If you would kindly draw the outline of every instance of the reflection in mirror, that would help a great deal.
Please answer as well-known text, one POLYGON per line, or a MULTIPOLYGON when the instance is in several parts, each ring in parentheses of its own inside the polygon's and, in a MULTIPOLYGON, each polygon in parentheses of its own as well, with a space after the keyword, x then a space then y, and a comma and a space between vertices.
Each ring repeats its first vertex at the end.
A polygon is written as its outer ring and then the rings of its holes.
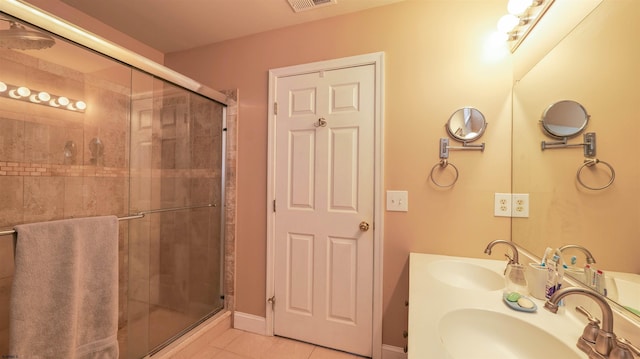
POLYGON ((462 142, 471 142, 481 137, 485 130, 487 125, 484 115, 480 111, 475 108, 469 107, 465 107, 460 109, 459 109, 452 114, 445 126, 450 136, 455 139, 462 142))
MULTIPOLYGON (((636 20, 640 10, 640 1, 603 0, 583 21, 516 83, 513 93, 512 193, 530 193, 530 218, 513 218, 512 223, 512 241, 541 258, 546 247, 559 248, 568 244, 576 244, 588 249, 598 261, 591 266, 603 271, 608 298, 627 308, 629 317, 640 320, 635 314, 640 308, 640 262, 637 257, 640 250, 640 164, 637 160, 640 149, 632 139, 635 134, 640 133, 640 121, 636 120, 640 93, 636 90, 640 79, 640 42, 630 40, 628 35, 640 33, 640 23, 636 20), (619 180, 605 191, 588 191, 575 182, 576 173, 565 169, 575 167, 576 151, 540 151, 540 125, 536 120, 549 104, 554 103, 559 99, 573 99, 588 106, 589 114, 595 121, 589 121, 589 131, 597 132, 600 139, 598 157, 615 159, 619 180)), ((576 248, 567 248, 563 253, 564 261, 569 264, 574 255, 577 261, 567 274, 585 282, 584 268, 587 263, 586 256, 576 248)), ((573 107, 582 120, 569 126, 578 129, 588 120, 587 113, 573 107)), ((574 131, 564 132, 554 129, 556 136, 563 137, 574 131)))
POLYGON ((555 103, 548 107, 543 114, 541 123, 546 133, 554 137, 561 138, 566 138, 574 136, 580 133, 587 125, 589 118, 586 110, 580 103, 570 100, 563 100, 555 103))

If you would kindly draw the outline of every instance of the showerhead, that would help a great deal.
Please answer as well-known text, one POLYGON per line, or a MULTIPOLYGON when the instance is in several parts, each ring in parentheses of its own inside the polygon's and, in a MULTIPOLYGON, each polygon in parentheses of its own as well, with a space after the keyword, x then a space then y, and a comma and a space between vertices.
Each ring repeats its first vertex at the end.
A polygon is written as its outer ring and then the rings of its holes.
POLYGON ((4 20, 10 23, 9 29, 0 30, 0 48, 20 50, 37 50, 49 48, 55 44, 55 40, 50 36, 48 34, 37 31, 27 29, 23 26, 15 22, 16 21, 4 20))

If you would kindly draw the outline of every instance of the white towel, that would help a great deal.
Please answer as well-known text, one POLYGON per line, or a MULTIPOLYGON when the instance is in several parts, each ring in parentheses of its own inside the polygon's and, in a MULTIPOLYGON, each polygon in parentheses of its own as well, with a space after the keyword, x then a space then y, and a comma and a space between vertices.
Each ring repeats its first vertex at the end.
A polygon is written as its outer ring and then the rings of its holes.
POLYGON ((10 301, 10 356, 18 358, 86 359, 93 358, 118 358, 117 326, 118 312, 118 225, 116 216, 103 216, 53 221, 16 226, 15 271, 10 301))

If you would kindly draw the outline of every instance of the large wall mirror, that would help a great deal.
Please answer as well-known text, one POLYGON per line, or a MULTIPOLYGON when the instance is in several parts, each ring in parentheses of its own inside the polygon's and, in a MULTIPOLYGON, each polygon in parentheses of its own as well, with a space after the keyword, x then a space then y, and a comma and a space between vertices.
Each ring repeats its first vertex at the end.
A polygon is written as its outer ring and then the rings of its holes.
MULTIPOLYGON (((640 297, 640 145, 636 142, 640 129, 640 43, 636 40, 640 32, 640 1, 628 0, 605 0, 513 86, 513 193, 530 193, 530 218, 512 218, 512 238, 514 242, 540 257, 547 246, 557 248, 574 243, 588 249, 596 260, 596 267, 603 270, 607 279, 608 297, 628 309, 631 316, 640 314, 640 297), (581 147, 540 151, 540 142, 548 138, 543 132, 540 121, 545 109, 560 100, 572 100, 584 105, 590 116, 585 131, 598 133, 598 157, 605 158, 616 169, 616 182, 602 191, 589 191, 576 182, 576 170, 582 163, 584 156, 581 147)), ((576 267, 582 268, 585 262, 585 254, 572 248, 563 256, 568 263, 573 255, 577 258, 576 267)), ((594 180, 609 174, 595 171, 592 175, 594 180)), ((578 270, 573 275, 577 278, 583 278, 578 270)), ((581 138, 577 137, 570 141, 579 143, 581 138)))

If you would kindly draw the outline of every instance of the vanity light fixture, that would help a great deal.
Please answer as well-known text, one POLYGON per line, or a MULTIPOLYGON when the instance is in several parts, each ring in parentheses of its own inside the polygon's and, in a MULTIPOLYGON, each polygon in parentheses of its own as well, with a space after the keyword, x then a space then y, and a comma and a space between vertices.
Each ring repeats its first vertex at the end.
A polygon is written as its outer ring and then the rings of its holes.
POLYGON ((68 97, 51 94, 45 91, 34 90, 24 86, 19 86, 10 84, 0 81, 0 97, 8 98, 36 104, 78 112, 85 112, 87 106, 85 102, 81 100, 70 99, 68 97))
POLYGON ((509 0, 507 7, 508 13, 499 19, 497 25, 498 31, 509 44, 512 53, 514 52, 541 18, 545 14, 549 7, 553 4, 554 0, 509 0))

